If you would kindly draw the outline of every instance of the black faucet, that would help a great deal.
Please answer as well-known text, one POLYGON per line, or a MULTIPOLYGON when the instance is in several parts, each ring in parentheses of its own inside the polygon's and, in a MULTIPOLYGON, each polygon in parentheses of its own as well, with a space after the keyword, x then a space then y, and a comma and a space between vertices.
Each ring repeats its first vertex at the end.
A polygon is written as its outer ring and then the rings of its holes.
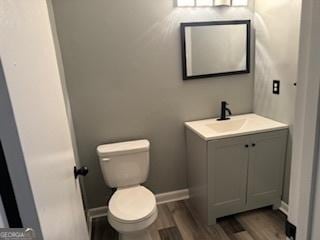
POLYGON ((219 121, 229 120, 231 119, 226 116, 226 112, 228 112, 228 115, 232 115, 232 113, 230 109, 228 108, 227 107, 228 103, 226 101, 222 101, 221 104, 221 114, 219 119, 216 120, 219 121))

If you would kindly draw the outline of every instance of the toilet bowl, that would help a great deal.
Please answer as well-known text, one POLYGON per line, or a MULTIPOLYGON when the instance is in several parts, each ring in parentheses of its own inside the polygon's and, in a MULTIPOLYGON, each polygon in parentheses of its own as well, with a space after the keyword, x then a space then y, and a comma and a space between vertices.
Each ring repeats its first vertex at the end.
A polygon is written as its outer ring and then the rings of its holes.
POLYGON ((151 239, 146 229, 156 220, 158 214, 157 210, 156 201, 153 193, 144 187, 142 186, 136 186, 132 187, 119 189, 115 192, 110 201, 109 206, 108 219, 111 226, 120 233, 120 239, 151 239))
POLYGON ((102 145, 97 148, 97 152, 100 160, 100 164, 106 184, 113 188, 118 188, 109 201, 108 212, 108 220, 111 226, 118 232, 121 240, 150 240, 152 239, 148 230, 149 226, 154 223, 158 215, 155 196, 150 190, 140 184, 146 181, 149 170, 149 149, 150 143, 146 140, 138 140, 129 142, 117 143, 102 145))

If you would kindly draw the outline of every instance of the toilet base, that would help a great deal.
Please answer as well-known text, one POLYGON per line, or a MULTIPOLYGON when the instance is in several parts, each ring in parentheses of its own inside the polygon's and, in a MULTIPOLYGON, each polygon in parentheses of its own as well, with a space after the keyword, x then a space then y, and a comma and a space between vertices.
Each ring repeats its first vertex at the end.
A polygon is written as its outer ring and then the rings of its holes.
POLYGON ((124 233, 120 233, 119 236, 119 240, 152 240, 152 238, 149 231, 147 230, 143 230, 138 232, 124 233))

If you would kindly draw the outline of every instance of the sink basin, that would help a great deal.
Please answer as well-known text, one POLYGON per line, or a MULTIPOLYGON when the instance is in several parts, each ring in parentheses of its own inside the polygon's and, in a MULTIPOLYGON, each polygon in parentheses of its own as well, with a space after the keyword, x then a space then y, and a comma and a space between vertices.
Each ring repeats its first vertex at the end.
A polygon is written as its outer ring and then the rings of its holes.
POLYGON ((220 139, 223 138, 252 134, 256 133, 272 131, 276 130, 287 129, 288 125, 260 116, 256 114, 243 114, 245 115, 232 116, 231 120, 221 121, 217 121, 217 119, 210 119, 190 122, 186 122, 185 125, 186 127, 196 133, 202 138, 206 140, 220 139))
POLYGON ((218 133, 223 133, 227 132, 240 130, 245 124, 248 121, 245 119, 233 119, 235 120, 220 121, 214 122, 216 123, 207 124, 207 127, 211 128, 213 130, 218 133))

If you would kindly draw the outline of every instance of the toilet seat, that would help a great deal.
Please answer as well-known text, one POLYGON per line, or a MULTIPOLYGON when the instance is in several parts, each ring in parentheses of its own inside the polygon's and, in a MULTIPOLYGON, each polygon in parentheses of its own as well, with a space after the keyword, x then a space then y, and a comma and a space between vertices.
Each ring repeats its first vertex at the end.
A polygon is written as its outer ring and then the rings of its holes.
POLYGON ((156 208, 152 215, 149 218, 145 219, 142 221, 131 223, 124 223, 120 222, 111 215, 109 211, 108 218, 108 220, 110 224, 115 230, 121 234, 136 233, 140 232, 141 231, 145 231, 148 227, 154 223, 157 218, 158 214, 157 208, 156 208))
POLYGON ((122 188, 117 190, 113 195, 110 200, 109 205, 109 219, 112 219, 112 221, 124 224, 136 224, 140 222, 147 221, 154 217, 157 213, 156 200, 154 195, 151 191, 146 188, 142 186, 133 186, 135 187, 122 188))

